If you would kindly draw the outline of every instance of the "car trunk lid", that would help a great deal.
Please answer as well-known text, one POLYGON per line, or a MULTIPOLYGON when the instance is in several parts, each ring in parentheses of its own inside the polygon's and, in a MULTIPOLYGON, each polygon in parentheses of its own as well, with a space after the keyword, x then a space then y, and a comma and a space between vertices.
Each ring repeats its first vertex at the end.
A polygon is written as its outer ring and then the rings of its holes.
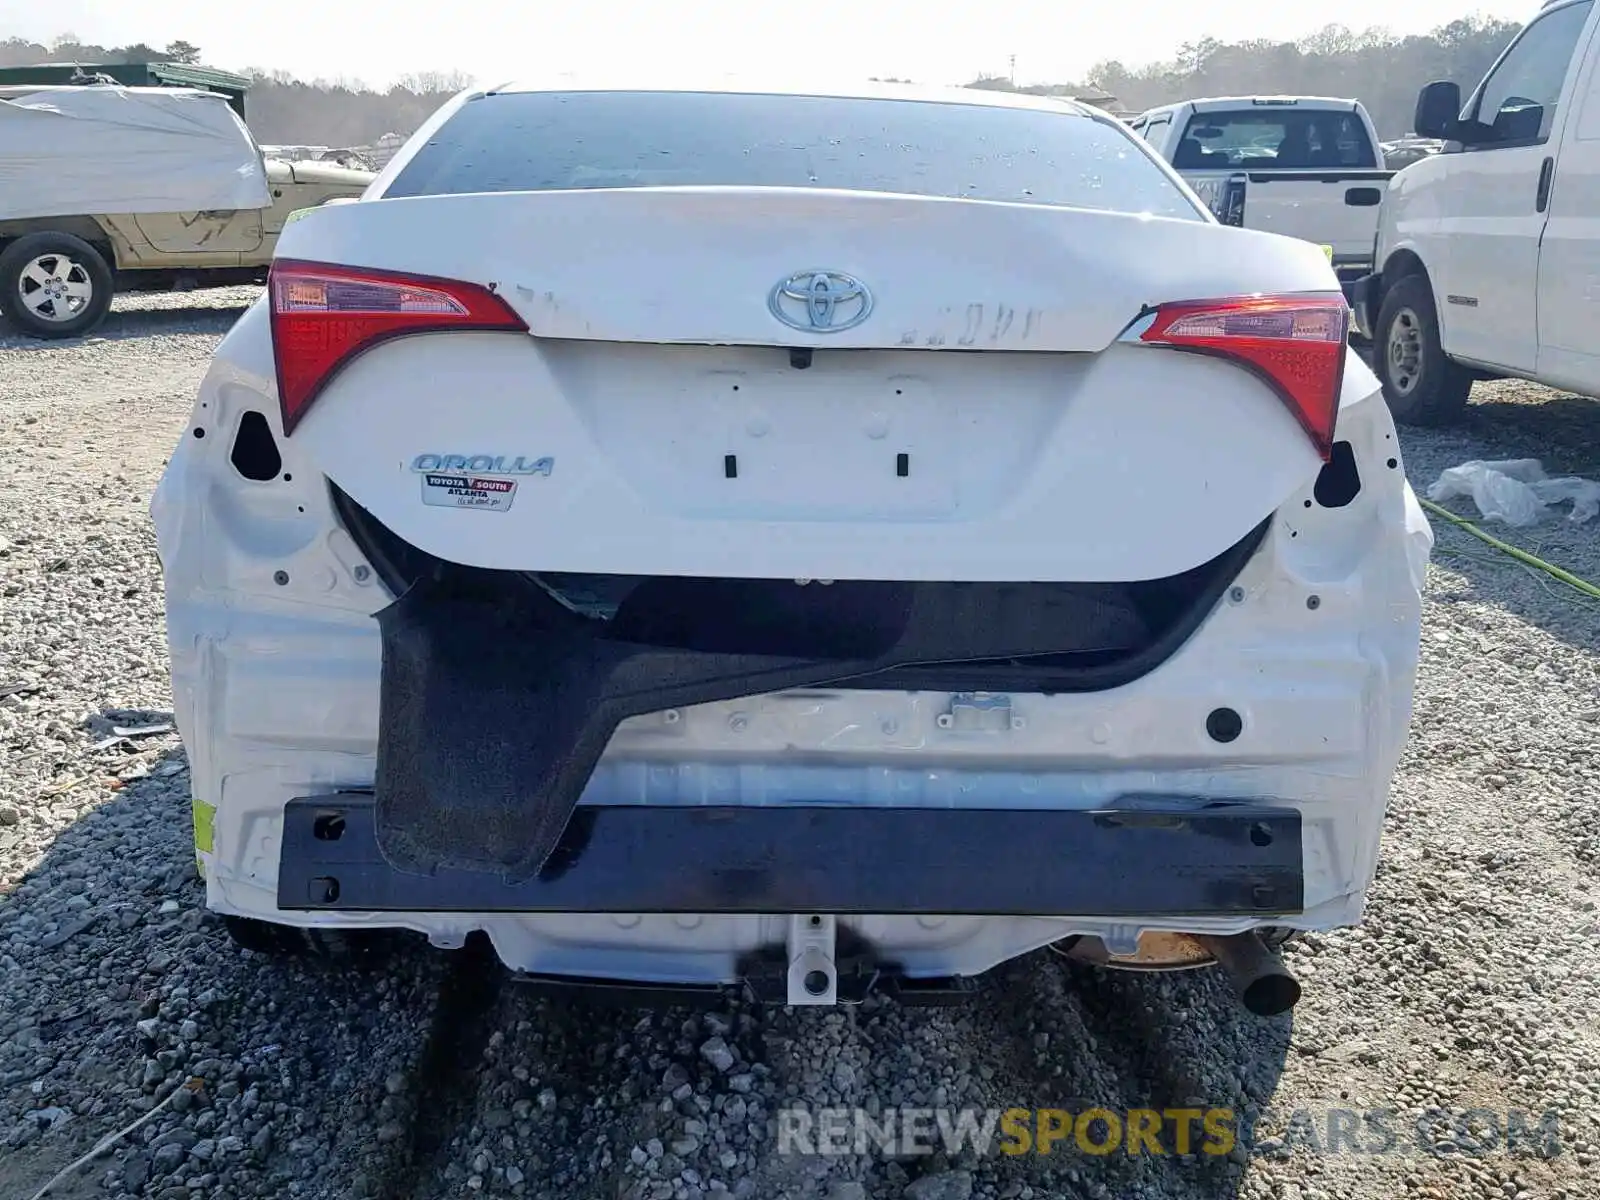
POLYGON ((1314 257, 1280 246, 1218 238, 1209 223, 1079 209, 804 188, 703 187, 610 189, 457 195, 372 201, 318 212, 286 231, 278 257, 346 263, 491 284, 539 338, 641 343, 1092 352, 1108 346, 1145 305, 1168 299, 1305 290, 1328 285, 1314 257), (874 296, 871 319, 846 329, 794 329, 775 320, 769 302, 777 282, 817 270, 848 274, 866 283, 874 296))
POLYGON ((279 256, 472 283, 512 310, 531 336, 459 331, 404 338, 360 354, 336 371, 295 432, 327 475, 407 541, 447 561, 497 569, 842 579, 1125 580, 1165 577, 1210 559, 1257 524, 1320 467, 1317 451, 1261 374, 1206 355, 1171 354, 1118 338, 1162 302, 1253 293, 1335 292, 1337 283, 1317 247, 1192 221, 1010 204, 798 189, 705 188, 473 195, 367 202, 313 212, 286 229, 279 256), (846 328, 812 326, 808 303, 777 292, 816 276, 863 282, 874 300, 868 318, 841 302, 846 328))

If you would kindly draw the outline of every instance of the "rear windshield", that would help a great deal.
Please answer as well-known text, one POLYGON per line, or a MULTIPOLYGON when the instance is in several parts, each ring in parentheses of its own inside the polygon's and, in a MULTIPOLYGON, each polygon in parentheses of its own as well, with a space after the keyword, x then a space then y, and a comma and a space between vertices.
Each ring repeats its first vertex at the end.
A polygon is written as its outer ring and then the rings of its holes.
POLYGON ((1285 106, 1263 106, 1231 111, 1197 113, 1191 118, 1172 161, 1179 170, 1230 169, 1234 168, 1257 169, 1376 168, 1376 154, 1362 122, 1355 112, 1299 110, 1285 106))
POLYGON ((1081 114, 921 101, 674 92, 506 93, 465 103, 418 151, 383 194, 390 197, 479 192, 666 186, 773 186, 830 188, 1031 203, 1204 220, 1199 211, 1124 131, 1081 114))

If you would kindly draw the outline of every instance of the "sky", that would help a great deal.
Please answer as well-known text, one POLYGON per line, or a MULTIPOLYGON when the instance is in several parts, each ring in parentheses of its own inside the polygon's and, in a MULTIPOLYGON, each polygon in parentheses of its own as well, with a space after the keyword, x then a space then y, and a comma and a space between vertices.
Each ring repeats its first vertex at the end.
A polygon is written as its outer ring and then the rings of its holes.
POLYGON ((396 0, 384 5, 355 0, 0 0, 0 37, 21 36, 45 43, 66 32, 97 44, 192 42, 209 66, 284 69, 299 77, 358 80, 381 87, 410 72, 460 70, 484 83, 512 78, 529 81, 606 76, 691 77, 728 71, 823 85, 856 82, 870 76, 896 76, 930 84, 963 83, 980 74, 1009 74, 1013 54, 1018 83, 1080 81, 1093 63, 1114 58, 1133 65, 1169 58, 1182 43, 1210 36, 1229 42, 1258 36, 1289 41, 1335 20, 1355 30, 1382 25, 1401 33, 1424 32, 1472 11, 1522 22, 1534 14, 1540 0, 1418 0, 1341 0, 1338 5, 1273 4, 1254 0, 1148 0, 1138 6, 1115 0, 1101 7, 1064 0, 523 0, 396 0))

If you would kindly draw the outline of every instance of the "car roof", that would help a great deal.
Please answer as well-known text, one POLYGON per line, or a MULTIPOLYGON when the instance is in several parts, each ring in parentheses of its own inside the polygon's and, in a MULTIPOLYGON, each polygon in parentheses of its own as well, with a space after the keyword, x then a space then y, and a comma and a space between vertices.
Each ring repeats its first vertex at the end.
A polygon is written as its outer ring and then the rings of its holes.
POLYGON ((894 99, 985 107, 1031 110, 1109 118, 1109 114, 1066 97, 1044 96, 976 88, 871 81, 840 86, 782 85, 769 80, 745 81, 728 75, 686 83, 679 81, 659 82, 631 77, 626 80, 563 80, 537 84, 516 80, 474 91, 487 95, 592 92, 756 95, 849 100, 894 99))

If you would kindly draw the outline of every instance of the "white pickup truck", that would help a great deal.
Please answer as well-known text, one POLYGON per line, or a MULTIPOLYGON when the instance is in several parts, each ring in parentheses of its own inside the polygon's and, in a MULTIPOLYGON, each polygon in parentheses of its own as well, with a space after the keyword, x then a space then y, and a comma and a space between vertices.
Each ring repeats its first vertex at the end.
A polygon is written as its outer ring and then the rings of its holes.
POLYGON ((1130 123, 1179 173, 1224 222, 1289 236, 1326 246, 1345 289, 1371 270, 1379 207, 1392 172, 1384 168, 1376 130, 1363 105, 1352 99, 1286 96, 1202 98, 1148 110, 1130 123))
POLYGON ((1600 12, 1593 0, 1551 0, 1508 46, 1463 104, 1460 87, 1450 82, 1429 83, 1419 95, 1414 126, 1419 135, 1444 139, 1443 151, 1408 166, 1397 175, 1383 201, 1374 274, 1356 284, 1352 301, 1357 326, 1374 340, 1377 372, 1396 420, 1418 425, 1443 425, 1459 417, 1475 380, 1516 376, 1592 397, 1600 397, 1600 77, 1600 12))

